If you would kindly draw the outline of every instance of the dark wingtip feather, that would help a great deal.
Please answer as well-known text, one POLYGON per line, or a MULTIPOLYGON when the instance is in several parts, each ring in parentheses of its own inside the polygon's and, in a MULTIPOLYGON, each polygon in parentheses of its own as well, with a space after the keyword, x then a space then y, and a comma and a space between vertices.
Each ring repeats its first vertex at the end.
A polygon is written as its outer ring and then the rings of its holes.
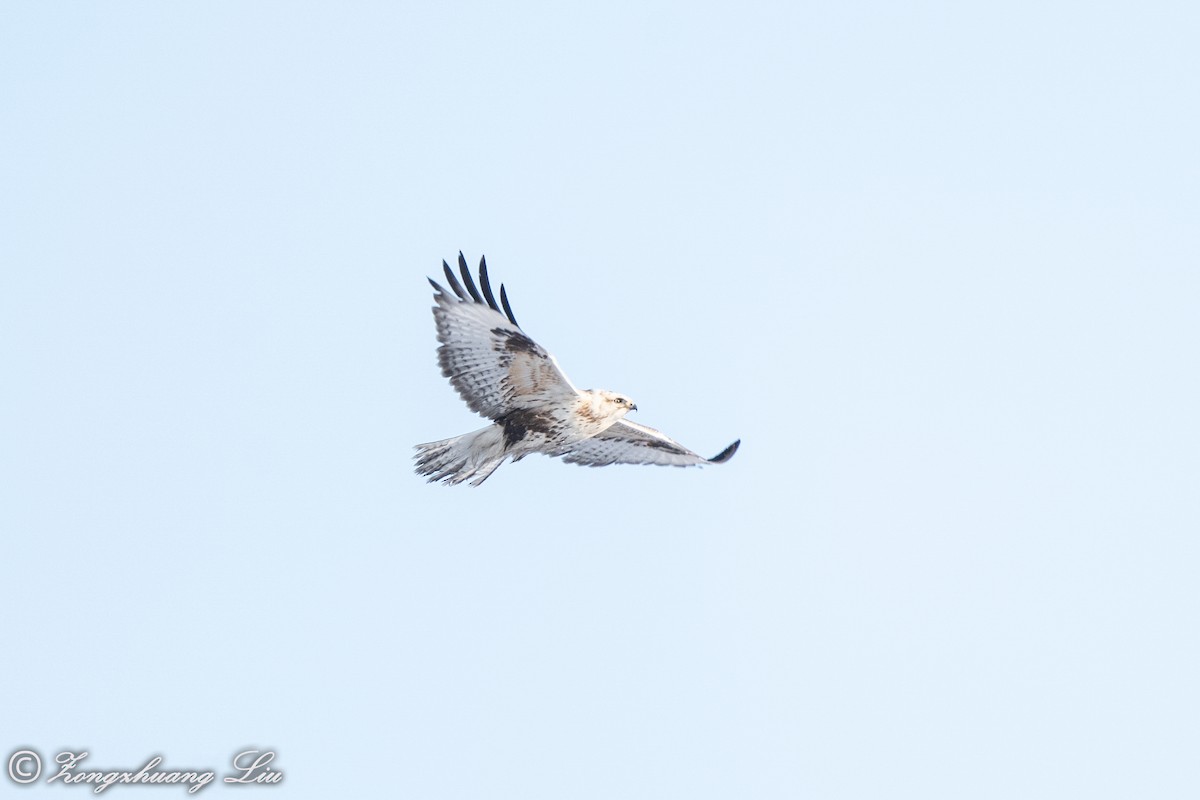
POLYGON ((474 301, 480 304, 484 302, 476 287, 461 250, 458 256, 458 261, 460 272, 462 276, 464 284, 469 292, 474 301))
MULTIPOLYGON (((463 254, 460 250, 458 257, 459 271, 462 276, 462 283, 447 262, 443 259, 443 270, 450 287, 460 300, 467 302, 473 301, 487 306, 498 312, 502 311, 514 326, 520 327, 510 306, 505 287, 500 285, 500 304, 496 303, 496 298, 491 287, 485 258, 481 256, 479 273, 483 294, 481 295, 468 268, 463 254)), ((430 279, 431 284, 440 292, 446 293, 439 284, 430 279)))
POLYGON ((707 460, 711 463, 720 464, 718 463, 723 463, 731 459, 738 449, 740 443, 740 439, 734 442, 714 457, 707 460))
POLYGON ((519 328, 519 324, 516 320, 509 303, 504 285, 502 283, 500 292, 501 296, 501 301, 505 314, 512 323, 519 328))
POLYGON ((467 300, 467 295, 458 281, 453 272, 445 260, 443 260, 443 270, 452 289, 459 298, 463 300, 467 300))
POLYGON ((431 278, 427 278, 427 279, 434 289, 440 294, 444 294, 446 293, 443 287, 431 278))
POLYGON ((489 307, 497 311, 501 310, 497 304, 490 285, 485 257, 481 256, 480 265, 480 285, 485 298, 489 307))

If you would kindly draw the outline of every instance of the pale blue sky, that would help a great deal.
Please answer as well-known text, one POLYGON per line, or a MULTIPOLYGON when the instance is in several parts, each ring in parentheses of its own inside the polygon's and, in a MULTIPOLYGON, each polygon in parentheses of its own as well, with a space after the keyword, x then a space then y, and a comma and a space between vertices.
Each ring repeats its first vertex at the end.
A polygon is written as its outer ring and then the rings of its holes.
MULTIPOLYGON (((135 767, 160 752, 168 765, 222 768, 246 744, 277 748, 287 780, 271 796, 439 798, 935 798, 1192 797, 1200 788, 1200 423, 1200 155, 1200 12, 1190 3, 836 3, 808 4, 7 4, 0 12, 0 515, 5 632, 0 747, 88 748, 93 767, 135 767), (507 285, 517 317, 581 386, 621 390, 639 403, 636 416, 707 455, 742 437, 736 459, 712 470, 581 469, 538 457, 503 467, 480 489, 428 486, 411 473, 411 445, 480 426, 437 371, 428 276, 461 249, 507 285)), ((174 798, 180 788, 111 789, 174 798)))

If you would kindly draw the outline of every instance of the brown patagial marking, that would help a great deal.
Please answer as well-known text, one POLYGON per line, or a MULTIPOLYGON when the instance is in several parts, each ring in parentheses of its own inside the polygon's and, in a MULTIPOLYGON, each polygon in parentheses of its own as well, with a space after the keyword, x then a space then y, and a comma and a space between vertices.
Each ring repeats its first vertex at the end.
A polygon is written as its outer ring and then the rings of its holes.
POLYGON ((540 358, 544 358, 541 348, 532 340, 519 331, 498 327, 490 331, 499 340, 503 340, 503 347, 510 353, 526 352, 540 358))
POLYGON ((689 452, 680 446, 667 442, 651 439, 647 439, 637 442, 647 447, 661 450, 672 453, 683 454, 689 452))
POLYGON ((544 351, 534 342, 521 332, 501 327, 491 329, 491 333, 496 337, 493 341, 493 350, 499 354, 500 365, 508 370, 509 386, 520 387, 534 393, 541 391, 543 387, 555 379, 554 371, 544 351))

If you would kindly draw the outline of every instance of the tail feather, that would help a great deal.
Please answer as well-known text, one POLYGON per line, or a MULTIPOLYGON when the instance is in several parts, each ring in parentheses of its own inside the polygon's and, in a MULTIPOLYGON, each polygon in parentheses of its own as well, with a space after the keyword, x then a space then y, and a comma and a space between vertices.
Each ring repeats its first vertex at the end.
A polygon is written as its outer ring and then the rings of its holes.
POLYGON ((444 440, 416 445, 416 473, 428 477, 429 482, 445 481, 449 486, 470 480, 472 485, 479 486, 507 457, 504 446, 503 429, 495 424, 479 430, 444 440))

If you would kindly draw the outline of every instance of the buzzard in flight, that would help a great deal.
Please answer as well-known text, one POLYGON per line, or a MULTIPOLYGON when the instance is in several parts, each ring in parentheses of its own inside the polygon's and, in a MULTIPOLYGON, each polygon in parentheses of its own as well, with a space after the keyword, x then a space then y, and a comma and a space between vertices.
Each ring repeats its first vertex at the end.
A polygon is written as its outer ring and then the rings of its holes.
POLYGON ((618 463, 687 466, 727 462, 739 448, 739 439, 708 460, 655 430, 623 418, 638 407, 626 396, 605 390, 578 390, 558 366, 554 358, 519 328, 502 285, 499 305, 490 286, 485 259, 480 260, 478 288, 460 252, 461 284, 445 260, 442 267, 452 292, 433 281, 439 362, 443 373, 470 408, 493 422, 483 429, 448 439, 417 445, 416 471, 433 482, 482 484, 508 457, 516 462, 532 452, 561 457, 571 463, 596 467, 618 463))

